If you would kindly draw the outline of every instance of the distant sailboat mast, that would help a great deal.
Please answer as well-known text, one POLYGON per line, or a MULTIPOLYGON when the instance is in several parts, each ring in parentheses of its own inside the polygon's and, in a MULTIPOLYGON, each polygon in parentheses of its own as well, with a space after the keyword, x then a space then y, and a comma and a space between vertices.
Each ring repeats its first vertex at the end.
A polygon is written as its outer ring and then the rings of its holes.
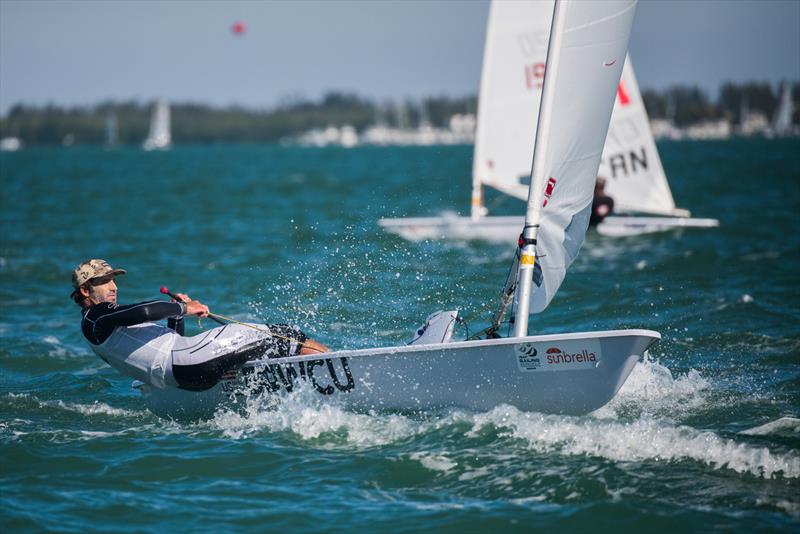
POLYGON ((783 82, 779 107, 775 117, 773 128, 777 135, 786 135, 790 133, 792 125, 793 105, 790 87, 787 82, 783 82))
POLYGON ((171 138, 170 109, 168 104, 163 101, 159 101, 155 108, 151 120, 149 135, 142 146, 146 150, 165 150, 170 148, 171 144, 171 138))
POLYGON ((114 113, 110 113, 106 118, 105 129, 105 146, 110 147, 116 146, 118 142, 118 124, 116 115, 114 113))
POLYGON ((484 133, 486 121, 484 117, 488 115, 487 107, 488 103, 485 95, 482 105, 480 96, 488 93, 490 75, 488 71, 489 62, 492 55, 495 41, 491 34, 495 25, 492 20, 496 15, 495 8, 496 2, 492 2, 490 6, 487 25, 487 31, 478 100, 477 105, 477 122, 472 171, 472 187, 470 212, 472 220, 476 220, 488 214, 488 210, 484 207, 483 198, 483 181, 480 172, 482 158, 481 149, 481 137, 487 135, 484 133))

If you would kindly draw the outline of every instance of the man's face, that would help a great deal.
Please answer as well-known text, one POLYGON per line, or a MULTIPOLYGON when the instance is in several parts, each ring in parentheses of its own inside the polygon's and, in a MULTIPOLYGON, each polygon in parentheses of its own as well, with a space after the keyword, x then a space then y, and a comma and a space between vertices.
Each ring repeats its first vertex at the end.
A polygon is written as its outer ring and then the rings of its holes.
POLYGON ((81 293, 89 299, 94 304, 105 302, 117 304, 117 287, 113 277, 107 277, 105 278, 99 278, 91 280, 86 288, 81 287, 81 293))

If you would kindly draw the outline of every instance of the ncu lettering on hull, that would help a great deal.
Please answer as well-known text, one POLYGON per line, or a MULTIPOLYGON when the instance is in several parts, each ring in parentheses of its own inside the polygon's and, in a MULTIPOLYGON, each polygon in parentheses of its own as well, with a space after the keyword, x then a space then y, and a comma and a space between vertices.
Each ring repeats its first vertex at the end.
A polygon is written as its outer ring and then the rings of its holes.
POLYGON ((253 393, 257 394, 266 390, 272 393, 282 390, 292 393, 298 380, 309 382, 318 393, 325 395, 331 395, 337 392, 349 392, 355 389, 355 382, 346 358, 338 358, 338 367, 332 359, 321 359, 302 362, 281 364, 269 363, 263 366, 247 367, 242 370, 245 375, 244 380, 253 393))

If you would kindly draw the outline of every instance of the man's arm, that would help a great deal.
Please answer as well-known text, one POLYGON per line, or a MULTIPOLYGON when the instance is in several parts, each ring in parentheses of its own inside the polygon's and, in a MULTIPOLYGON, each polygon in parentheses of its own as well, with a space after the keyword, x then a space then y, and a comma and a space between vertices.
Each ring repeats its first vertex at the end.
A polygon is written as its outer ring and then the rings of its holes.
POLYGON ((187 310, 187 305, 183 303, 159 301, 148 301, 135 304, 119 306, 109 303, 101 303, 92 307, 84 317, 82 328, 84 334, 88 340, 94 344, 101 344, 108 338, 117 326, 130 326, 147 322, 157 321, 171 317, 184 315, 187 310))

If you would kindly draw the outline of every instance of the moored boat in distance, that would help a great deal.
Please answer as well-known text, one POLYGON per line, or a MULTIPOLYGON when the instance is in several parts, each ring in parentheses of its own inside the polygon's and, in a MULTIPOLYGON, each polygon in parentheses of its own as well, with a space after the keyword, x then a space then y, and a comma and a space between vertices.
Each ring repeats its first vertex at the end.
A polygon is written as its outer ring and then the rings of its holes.
POLYGON ((22 140, 17 137, 6 137, 1 139, 0 140, 0 151, 7 152, 12 152, 20 150, 23 146, 22 140))

